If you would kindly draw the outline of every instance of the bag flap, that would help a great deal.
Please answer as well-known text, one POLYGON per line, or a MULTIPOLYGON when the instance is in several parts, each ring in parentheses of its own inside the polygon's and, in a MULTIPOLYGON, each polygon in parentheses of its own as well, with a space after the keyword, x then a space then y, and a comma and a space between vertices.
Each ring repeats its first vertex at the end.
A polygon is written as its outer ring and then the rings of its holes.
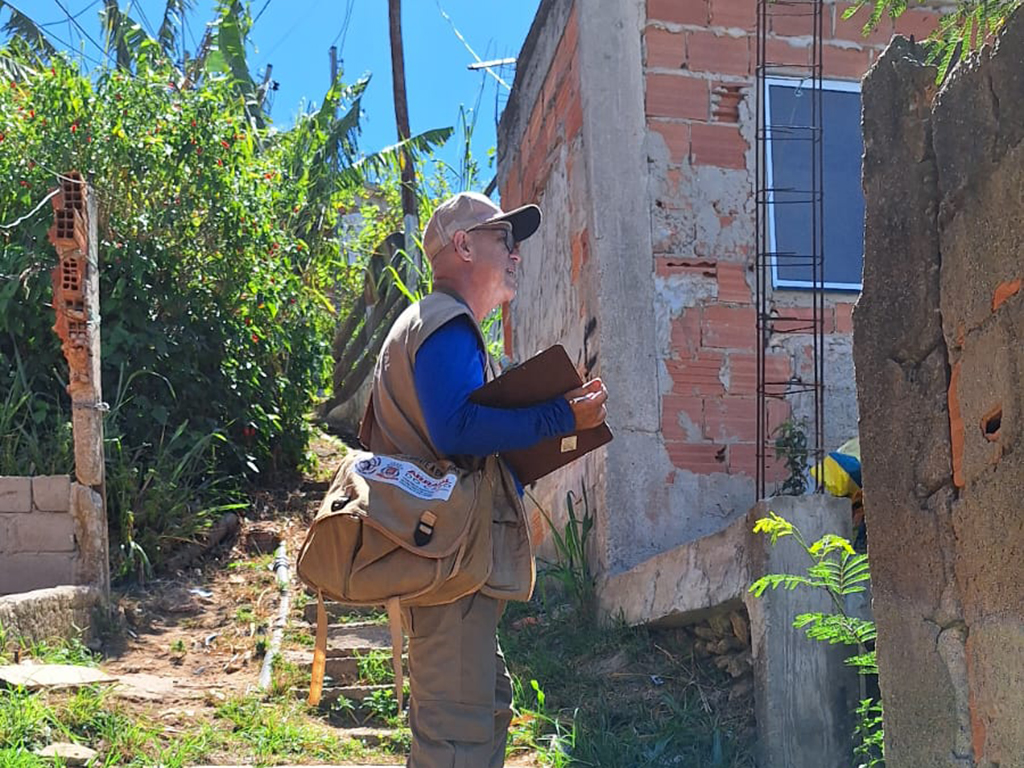
POLYGON ((400 546, 425 557, 436 558, 448 556, 458 547, 475 514, 483 520, 489 520, 492 514, 493 494, 485 472, 468 472, 447 461, 433 462, 406 456, 379 455, 356 451, 342 468, 323 503, 319 517, 335 514, 364 516, 364 524, 372 526, 400 546))

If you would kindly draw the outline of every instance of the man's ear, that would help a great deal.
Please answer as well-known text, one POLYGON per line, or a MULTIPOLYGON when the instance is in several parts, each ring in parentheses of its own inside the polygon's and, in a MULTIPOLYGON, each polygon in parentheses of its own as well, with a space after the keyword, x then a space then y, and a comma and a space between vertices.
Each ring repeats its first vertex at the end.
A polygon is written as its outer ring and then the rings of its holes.
POLYGON ((462 260, 467 260, 470 255, 469 235, 466 231, 458 230, 453 235, 452 242, 455 248, 456 253, 462 260))

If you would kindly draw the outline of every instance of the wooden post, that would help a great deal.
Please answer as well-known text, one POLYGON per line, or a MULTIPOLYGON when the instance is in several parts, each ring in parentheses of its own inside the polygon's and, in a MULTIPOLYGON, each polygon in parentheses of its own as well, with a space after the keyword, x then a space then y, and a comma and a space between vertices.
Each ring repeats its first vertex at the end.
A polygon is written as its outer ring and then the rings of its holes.
POLYGON ((100 329, 97 217, 95 196, 80 174, 72 171, 61 177, 61 190, 53 199, 54 223, 49 232, 49 239, 57 251, 58 264, 52 272, 54 309, 56 314, 55 330, 62 342, 62 349, 69 366, 68 392, 71 396, 76 485, 72 491, 72 513, 76 519, 76 534, 79 550, 78 580, 98 587, 109 597, 109 571, 104 468, 103 421, 106 408, 102 396, 100 369, 100 329))
MULTIPOLYGON (((408 112, 404 66, 404 54, 401 27, 401 0, 388 0, 389 10, 389 21, 395 112, 399 141, 407 141, 411 136, 408 112)), ((419 230, 418 214, 415 189, 415 169, 411 153, 407 148, 402 151, 402 203, 406 253, 419 268, 421 264, 419 252, 415 245, 415 236, 419 230)))

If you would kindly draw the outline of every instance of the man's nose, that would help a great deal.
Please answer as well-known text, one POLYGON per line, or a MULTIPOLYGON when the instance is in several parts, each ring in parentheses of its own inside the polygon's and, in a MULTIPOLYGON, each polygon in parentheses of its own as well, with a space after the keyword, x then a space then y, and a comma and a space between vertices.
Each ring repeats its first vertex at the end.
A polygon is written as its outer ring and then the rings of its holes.
POLYGON ((509 255, 512 260, 516 262, 521 262, 521 257, 519 243, 516 243, 513 249, 509 255))

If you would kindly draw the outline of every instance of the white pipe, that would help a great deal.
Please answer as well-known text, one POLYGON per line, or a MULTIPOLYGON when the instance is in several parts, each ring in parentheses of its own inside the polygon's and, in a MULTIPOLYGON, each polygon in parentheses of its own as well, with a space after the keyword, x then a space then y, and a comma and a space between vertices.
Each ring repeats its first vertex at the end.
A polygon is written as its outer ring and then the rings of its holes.
POLYGON ((290 608, 290 569, 284 542, 282 542, 276 550, 272 567, 275 573, 280 596, 280 603, 278 616, 274 623, 270 640, 263 662, 258 684, 260 689, 265 690, 269 689, 271 681, 273 658, 278 653, 283 637, 284 630, 287 625, 290 608))

